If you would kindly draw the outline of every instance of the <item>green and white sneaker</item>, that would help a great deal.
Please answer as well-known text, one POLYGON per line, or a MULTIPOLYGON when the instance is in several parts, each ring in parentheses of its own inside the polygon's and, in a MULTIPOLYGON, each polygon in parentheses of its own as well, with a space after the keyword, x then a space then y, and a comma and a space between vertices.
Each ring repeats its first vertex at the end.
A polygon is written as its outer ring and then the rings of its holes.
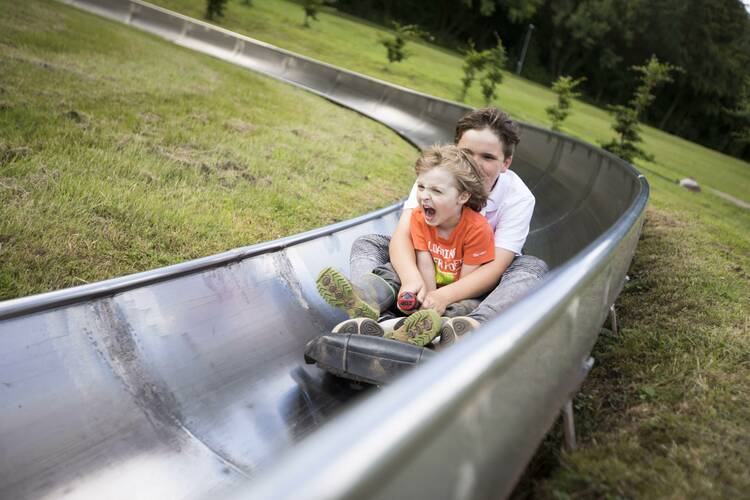
POLYGON ((383 337, 384 333, 384 330, 379 323, 372 319, 368 318, 351 318, 340 323, 333 328, 332 333, 337 334, 358 334, 362 335, 383 337))
POLYGON ((341 272, 331 267, 326 267, 319 274, 316 281, 317 290, 322 298, 330 305, 345 311, 350 318, 369 318, 375 321, 379 318, 379 310, 378 310, 359 296, 354 286, 341 272))
POLYGON ((423 347, 430 343, 437 335, 441 327, 441 319, 437 312, 431 309, 427 309, 418 311, 405 319, 400 327, 391 332, 386 332, 383 337, 404 342, 423 347))
POLYGON ((462 337, 469 332, 479 328, 482 325, 471 317, 460 316, 459 317, 445 318, 439 333, 440 335, 440 348, 445 347, 461 340, 462 337))

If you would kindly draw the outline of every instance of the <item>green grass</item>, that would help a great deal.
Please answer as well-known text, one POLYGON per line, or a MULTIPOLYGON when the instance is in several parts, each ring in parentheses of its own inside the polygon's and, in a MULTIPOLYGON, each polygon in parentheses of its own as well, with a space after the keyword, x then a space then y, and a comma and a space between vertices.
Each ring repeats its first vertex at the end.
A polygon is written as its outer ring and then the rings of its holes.
MULTIPOLYGON (((402 197, 411 182, 414 151, 391 131, 309 94, 51 1, 15 2, 0 0, 0 247, 0 298, 8 298, 139 271, 297 232, 370 211, 402 197)), ((692 194, 663 179, 693 175, 702 183, 748 201, 749 165, 655 130, 645 130, 646 146, 658 161, 642 164, 652 184, 652 196, 641 241, 630 274, 632 278, 618 301, 620 336, 602 335, 593 354, 598 361, 575 401, 580 450, 569 454, 559 452, 559 428, 553 432, 535 458, 515 496, 549 498, 743 497, 750 488, 750 213, 708 193, 692 194)), ((298 52, 449 99, 458 95, 461 63, 455 54, 422 44, 410 44, 413 57, 386 70, 384 51, 376 42, 379 28, 325 11, 311 29, 301 28, 302 8, 286 1, 254 0, 252 9, 232 0, 222 25, 298 52)), ((554 98, 546 88, 507 74, 497 103, 524 120, 547 125, 544 109, 554 98)), ((607 113, 577 102, 565 130, 593 143, 611 138, 607 113)), ((159 3, 200 18, 203 1, 164 1, 159 3)), ((482 104, 476 88, 469 95, 470 104, 482 104)))
MULTIPOLYGON (((462 75, 460 55, 428 44, 409 42, 406 48, 412 55, 403 62, 388 66, 384 48, 378 42, 378 37, 386 33, 384 29, 328 10, 320 13, 318 22, 313 21, 310 28, 302 27, 302 6, 287 0, 254 0, 251 8, 235 0, 228 3, 225 16, 213 22, 249 36, 310 57, 437 96, 453 100, 459 95, 462 75)), ((639 162, 646 170, 675 179, 692 176, 703 184, 750 202, 750 167, 747 163, 649 127, 643 127, 644 149, 655 156, 656 162, 639 162)), ((495 103, 519 119, 543 126, 551 125, 544 109, 555 102, 556 98, 549 89, 506 72, 495 103)), ((571 113, 562 130, 596 145, 614 138, 609 114, 600 108, 576 100, 571 113)), ((205 0, 154 0, 156 4, 202 20, 205 7, 205 0)), ((466 102, 474 106, 484 105, 479 87, 476 83, 469 92, 466 102)))
POLYGON ((685 191, 659 178, 652 183, 653 194, 638 249, 629 273, 631 278, 617 302, 621 333, 616 337, 605 331, 594 348, 595 365, 574 402, 580 449, 573 453, 562 453, 560 429, 555 429, 536 456, 514 496, 520 498, 741 498, 750 489, 750 242, 748 235, 750 212, 723 201, 685 191))
POLYGON ((411 166, 417 152, 389 129, 308 93, 53 1, 15 2, 0 0, 0 169, 0 300, 137 272, 307 230, 364 213, 399 200, 413 180, 411 166))

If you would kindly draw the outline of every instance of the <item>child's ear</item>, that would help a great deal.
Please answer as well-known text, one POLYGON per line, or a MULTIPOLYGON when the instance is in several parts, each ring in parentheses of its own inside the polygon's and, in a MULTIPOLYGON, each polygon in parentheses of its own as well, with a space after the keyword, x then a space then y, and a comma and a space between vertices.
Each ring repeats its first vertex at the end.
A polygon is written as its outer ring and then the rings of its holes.
POLYGON ((471 195, 468 191, 464 191, 462 192, 461 192, 458 199, 460 203, 462 205, 467 203, 471 197, 471 195))

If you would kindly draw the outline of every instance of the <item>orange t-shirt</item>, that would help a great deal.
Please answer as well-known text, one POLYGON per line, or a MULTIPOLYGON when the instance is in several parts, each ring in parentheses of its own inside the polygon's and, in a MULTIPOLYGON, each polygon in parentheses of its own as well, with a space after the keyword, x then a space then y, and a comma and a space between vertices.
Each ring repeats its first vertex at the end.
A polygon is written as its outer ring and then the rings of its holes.
POLYGON ((428 251, 432 255, 435 266, 437 287, 447 285, 459 279, 463 263, 470 265, 477 265, 486 263, 494 260, 494 237, 492 229, 484 216, 467 207, 463 207, 459 222, 447 240, 438 236, 436 227, 427 225, 424 219, 422 207, 413 208, 410 222, 410 231, 413 246, 415 250, 428 251))

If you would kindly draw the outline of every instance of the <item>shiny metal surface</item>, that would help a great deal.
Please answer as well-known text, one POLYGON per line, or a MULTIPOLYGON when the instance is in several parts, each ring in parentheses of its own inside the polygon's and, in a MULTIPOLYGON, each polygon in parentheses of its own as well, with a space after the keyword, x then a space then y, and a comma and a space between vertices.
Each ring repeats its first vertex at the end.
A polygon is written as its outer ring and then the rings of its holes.
MULTIPOLYGON (((588 144, 527 125, 513 165, 538 198, 526 252, 545 258, 554 270, 539 289, 475 334, 384 389, 356 392, 347 384, 303 363, 304 344, 342 319, 315 294, 314 277, 323 265, 345 267, 350 245, 359 234, 391 231, 398 218, 398 206, 308 233, 110 281, 0 303, 0 498, 405 498, 496 497, 508 494, 539 442, 586 374, 586 362, 600 327, 619 292, 638 239, 649 187, 632 167, 588 144)), ((75 0, 67 2, 165 37, 178 43, 302 86, 385 123, 418 146, 451 139, 453 124, 466 108, 325 65, 140 2, 124 0, 75 0)))

